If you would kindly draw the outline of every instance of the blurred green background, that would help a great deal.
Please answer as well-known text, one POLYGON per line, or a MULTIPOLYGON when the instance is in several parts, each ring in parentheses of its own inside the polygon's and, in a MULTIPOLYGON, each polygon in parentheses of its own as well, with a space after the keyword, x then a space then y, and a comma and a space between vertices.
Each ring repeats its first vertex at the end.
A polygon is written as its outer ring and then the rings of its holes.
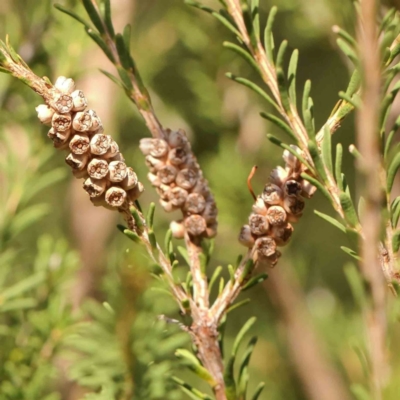
MULTIPOLYGON (((0 399, 81 399, 89 392, 88 399, 187 399, 167 378, 170 370, 197 386, 202 387, 174 358, 174 349, 188 345, 188 337, 173 324, 157 321, 162 313, 176 319, 176 306, 150 275, 149 261, 142 251, 130 244, 115 228, 119 216, 105 210, 93 208, 81 189, 81 183, 69 175, 61 153, 54 150, 36 118, 35 108, 41 100, 21 83, 3 74, 0 78, 0 188, 0 289, 7 294, 0 304, 0 399), (102 395, 89 394, 104 388, 102 395)), ((121 30, 126 23, 132 23, 133 43, 132 53, 151 94, 156 112, 165 127, 186 129, 216 199, 219 209, 219 232, 210 269, 233 262, 244 249, 237 243, 237 234, 251 211, 252 199, 246 187, 246 178, 254 164, 260 166, 252 184, 258 193, 262 190, 272 168, 282 164, 281 151, 266 140, 266 133, 282 134, 258 115, 270 107, 247 89, 226 79, 225 73, 230 72, 260 82, 251 69, 222 45, 223 40, 234 39, 215 19, 183 4, 182 0, 116 0, 112 2, 115 26, 121 30)), ((137 143, 149 134, 140 116, 121 90, 99 72, 99 68, 114 72, 112 66, 78 23, 55 10, 51 1, 3 0, 0 4, 0 38, 9 33, 11 43, 37 74, 54 80, 59 75, 73 77, 103 121, 107 132, 116 137, 127 161, 137 172, 146 188, 141 205, 158 200, 146 177, 147 171, 137 143)), ((278 269, 300 287, 298 298, 308 315, 303 324, 309 324, 320 337, 327 358, 349 386, 361 394, 366 383, 362 322, 344 272, 350 259, 339 247, 349 245, 343 234, 314 215, 314 209, 334 215, 325 199, 318 194, 307 205, 303 218, 296 226, 291 244, 285 248, 278 269)), ((327 118, 349 78, 348 65, 337 49, 331 27, 336 24, 353 32, 354 18, 351 1, 321 0, 261 0, 261 10, 264 20, 272 4, 280 8, 274 31, 276 42, 288 38, 290 49, 300 49, 298 89, 310 78, 318 128, 327 118)), ((274 288, 267 282, 245 295, 253 301, 233 313, 226 327, 228 353, 234 336, 251 314, 258 317, 254 330, 259 339, 251 365, 251 391, 261 379, 267 384, 261 399, 298 400, 310 398, 298 374, 299 365, 292 359, 287 334, 289 328, 274 288)), ((332 138, 347 148, 354 140, 353 115, 332 138)), ((164 235, 174 215, 165 215, 159 207, 156 216, 158 237, 164 235)), ((392 383, 385 394, 385 399, 400 399, 400 383, 392 383)), ((350 184, 354 182, 351 157, 346 155, 344 169, 350 184)), ((84 16, 84 10, 78 1, 65 1, 64 5, 84 16)), ((392 345, 392 359, 400 348, 398 341, 392 345)), ((400 335, 399 326, 393 325, 391 335, 400 335)), ((203 3, 218 8, 217 1, 207 0, 203 3)), ((399 372, 400 364, 397 360, 392 374, 399 372)))

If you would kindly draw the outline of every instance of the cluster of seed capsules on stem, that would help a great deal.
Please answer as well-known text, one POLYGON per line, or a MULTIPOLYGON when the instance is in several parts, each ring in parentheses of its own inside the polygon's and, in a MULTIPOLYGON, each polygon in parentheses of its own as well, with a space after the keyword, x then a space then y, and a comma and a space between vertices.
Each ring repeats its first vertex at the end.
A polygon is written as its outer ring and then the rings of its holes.
POLYGON ((104 134, 103 124, 94 110, 86 110, 87 102, 83 92, 75 89, 75 83, 71 78, 59 77, 56 81, 54 87, 50 89, 51 97, 47 105, 40 105, 36 108, 39 120, 43 123, 51 126, 48 136, 53 142, 55 148, 69 151, 69 153, 65 160, 76 177, 85 179, 83 186, 85 190, 89 195, 92 202, 96 205, 114 209, 121 207, 128 202, 134 202, 143 191, 143 185, 139 182, 136 174, 131 167, 127 167, 117 144, 110 135, 104 134))
MULTIPOLYGON (((289 241, 293 232, 293 228, 292 223, 297 222, 303 213, 305 203, 304 198, 311 198, 317 189, 307 181, 302 178, 301 174, 307 170, 292 153, 285 149, 283 156, 285 163, 285 168, 279 166, 272 171, 270 177, 270 183, 266 184, 262 194, 258 196, 252 208, 252 212, 249 218, 248 224, 243 226, 239 235, 239 242, 249 248, 254 248, 257 260, 264 261, 270 265, 275 266, 280 258, 281 254, 277 248, 286 245, 289 241)), ((301 150, 296 146, 291 146, 293 150, 301 154, 301 150)))
POLYGON ((198 164, 184 130, 173 131, 165 130, 163 138, 142 139, 140 143, 140 149, 146 157, 146 163, 150 170, 148 177, 151 183, 156 189, 160 197, 160 203, 166 212, 171 212, 178 209, 182 211, 183 220, 171 222, 171 230, 175 238, 183 238, 186 232, 193 238, 215 237, 217 229, 217 210, 214 198, 198 164))

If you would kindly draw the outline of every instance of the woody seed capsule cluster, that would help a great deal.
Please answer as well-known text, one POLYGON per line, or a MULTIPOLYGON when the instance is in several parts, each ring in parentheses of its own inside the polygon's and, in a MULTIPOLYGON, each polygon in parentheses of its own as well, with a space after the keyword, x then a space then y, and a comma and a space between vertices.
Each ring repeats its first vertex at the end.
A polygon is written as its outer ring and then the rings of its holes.
POLYGON ((74 80, 63 77, 59 77, 51 91, 53 95, 48 105, 40 105, 36 108, 39 120, 46 125, 51 125, 48 135, 57 149, 67 150, 69 153, 65 160, 76 177, 85 179, 83 187, 89 195, 91 200, 95 205, 104 206, 108 208, 117 208, 123 206, 128 201, 135 201, 143 191, 143 187, 132 168, 126 166, 125 161, 116 142, 110 136, 105 134, 101 120, 93 110, 86 110, 87 102, 83 92, 75 89, 74 80))
POLYGON ((160 202, 165 211, 169 212, 179 209, 183 212, 183 220, 171 222, 171 229, 175 238, 183 238, 186 231, 191 237, 215 237, 217 228, 217 208, 207 182, 204 177, 184 131, 176 131, 166 130, 164 139, 142 139, 140 143, 140 149, 146 157, 146 162, 150 171, 148 175, 149 180, 156 189, 160 197, 160 202))
MULTIPOLYGON (((270 181, 265 187, 261 195, 258 196, 252 208, 253 211, 249 218, 248 224, 243 226, 239 235, 239 241, 247 247, 251 248, 255 247, 257 258, 266 262, 273 266, 277 263, 281 254, 277 247, 286 245, 289 241, 293 231, 292 223, 297 222, 302 215, 305 203, 303 198, 311 198, 317 189, 302 178, 301 173, 305 172, 305 168, 293 154, 286 150, 283 155, 286 166, 283 168, 279 166, 271 172, 270 181)), ((296 146, 291 146, 297 153, 302 154, 301 150, 296 146)))

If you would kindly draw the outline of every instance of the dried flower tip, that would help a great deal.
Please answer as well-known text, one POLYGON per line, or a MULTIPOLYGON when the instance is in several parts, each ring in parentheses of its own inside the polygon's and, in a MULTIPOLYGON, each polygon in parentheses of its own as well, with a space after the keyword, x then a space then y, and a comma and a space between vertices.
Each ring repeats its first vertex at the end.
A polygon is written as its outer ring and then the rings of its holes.
POLYGON ((83 111, 87 106, 87 101, 85 97, 83 92, 79 90, 76 90, 71 93, 71 96, 73 104, 72 111, 78 112, 76 111, 83 111))
POLYGON ((106 154, 110 147, 112 140, 110 136, 109 135, 99 134, 95 134, 92 138, 90 142, 90 147, 92 154, 97 155, 102 155, 106 154))
POLYGON ((256 201, 252 207, 253 212, 257 214, 266 215, 267 211, 267 208, 263 200, 259 195, 256 200, 256 201))
POLYGON ((174 148, 179 147, 184 147, 188 144, 188 140, 184 131, 182 130, 176 131, 172 131, 168 130, 167 132, 168 136, 168 142, 170 146, 170 147, 174 148))
MULTIPOLYGON (((297 169, 299 168, 301 164, 297 157, 289 151, 288 150, 284 150, 283 155, 283 159, 288 167, 292 168, 293 169, 297 169)), ((302 153, 301 149, 298 146, 292 145, 289 146, 298 154, 301 155, 302 153)))
POLYGON ((99 128, 102 128, 102 124, 100 118, 99 118, 94 110, 88 110, 87 112, 89 115, 91 119, 91 124, 89 128, 89 131, 94 132, 99 130, 99 128))
POLYGON ((185 202, 188 196, 188 192, 185 190, 179 187, 173 187, 169 192, 168 198, 172 205, 176 207, 182 207, 185 202))
POLYGON ((255 240, 251 233, 251 229, 249 225, 244 225, 241 229, 238 239, 240 243, 249 248, 251 248, 254 246, 255 240))
POLYGON ((285 195, 290 196, 298 196, 300 195, 302 191, 302 187, 300 183, 295 180, 291 180, 293 179, 286 181, 284 185, 284 191, 285 195))
POLYGON ((173 237, 177 239, 182 239, 184 238, 185 230, 183 223, 178 221, 172 221, 170 224, 170 228, 172 232, 173 237))
POLYGON ((276 251, 276 242, 272 238, 267 236, 263 236, 263 237, 258 238, 255 243, 255 245, 257 249, 258 254, 263 258, 265 257, 269 257, 274 255, 276 251))
POLYGON ((75 89, 75 83, 71 78, 67 78, 63 76, 59 76, 61 77, 58 77, 54 85, 56 89, 60 91, 65 94, 71 94, 75 89))
POLYGON ((207 238, 213 238, 217 235, 217 231, 218 225, 217 223, 213 224, 213 225, 206 228, 206 234, 207 238))
POLYGON ((127 174, 127 167, 125 163, 121 161, 113 161, 109 163, 109 177, 110 181, 115 182, 122 182, 125 178, 127 174))
POLYGON ((108 173, 108 164, 105 160, 101 159, 93 158, 89 163, 87 169, 87 171, 90 177, 96 179, 101 179, 106 177, 108 173))
POLYGON ((269 226, 268 220, 265 216, 258 214, 251 214, 249 218, 249 224, 251 231, 254 235, 259 236, 266 234, 268 232, 269 226))
POLYGON ((181 170, 180 170, 176 178, 176 184, 182 188, 188 190, 192 189, 196 184, 197 180, 197 173, 192 169, 186 168, 181 170))
POLYGON ((38 119, 39 119, 41 123, 48 125, 51 124, 53 115, 54 114, 54 110, 46 105, 44 104, 42 104, 36 107, 36 108, 38 119))
POLYGON ((167 153, 169 149, 169 147, 166 141, 162 139, 153 139, 145 138, 140 141, 140 143, 139 147, 143 154, 148 155, 150 155, 154 157, 159 158, 166 156, 167 153))
POLYGON ((105 199, 108 204, 113 207, 120 207, 123 205, 127 198, 127 194, 125 190, 119 187, 115 187, 111 186, 107 191, 105 195, 105 199))
POLYGON ((177 209, 172 203, 164 200, 160 200, 160 203, 165 212, 169 213, 177 209))
POLYGON ((107 183, 105 179, 101 180, 96 180, 91 178, 87 178, 89 179, 86 179, 83 185, 84 190, 88 193, 90 197, 98 197, 102 195, 105 191, 107 183))
POLYGON ((282 199, 282 191, 280 187, 274 184, 267 184, 265 187, 261 196, 265 203, 269 204, 270 205, 275 205, 280 204, 280 203, 282 199))
POLYGON ((311 198, 315 193, 317 189, 315 186, 314 186, 309 182, 305 180, 302 180, 302 195, 307 198, 311 198))
POLYGON ((74 154, 82 154, 87 152, 89 148, 90 144, 90 140, 88 136, 84 134, 77 134, 75 135, 74 135, 69 144, 69 146, 71 150, 74 154))
POLYGON ((185 163, 188 157, 187 152, 184 147, 178 147, 170 150, 169 155, 168 153, 168 158, 171 164, 178 166, 179 166, 185 163))
POLYGON ((175 181, 178 171, 174 166, 170 165, 165 165, 158 171, 157 175, 162 183, 167 185, 170 184, 175 181))
POLYGON ((144 191, 144 187, 142 183, 140 182, 138 182, 136 186, 126 192, 129 198, 132 202, 137 200, 144 191))
POLYGON ((271 234, 278 246, 282 246, 286 245, 289 241, 294 230, 292 225, 288 223, 289 224, 278 226, 273 226, 271 232, 271 234))
MULTIPOLYGON (((111 140, 111 143, 109 149, 103 156, 104 158, 108 159, 116 157, 119 153, 119 147, 117 143, 113 140, 111 140)), ((98 133, 100 133, 99 131, 98 133)))
POLYGON ((135 188, 138 184, 138 178, 136 174, 132 168, 130 167, 127 168, 127 173, 125 179, 122 181, 121 186, 126 190, 130 190, 135 188))
POLYGON ((197 193, 192 193, 187 196, 187 197, 184 208, 188 213, 195 214, 199 214, 203 212, 205 208, 206 204, 206 201, 203 196, 197 193))
POLYGON ((71 114, 61 115, 57 113, 54 113, 52 119, 52 126, 56 132, 57 131, 61 132, 64 131, 69 130, 71 126, 71 114))
POLYGON ((72 123, 73 129, 79 132, 85 132, 89 131, 92 125, 92 118, 88 111, 80 111, 75 114, 74 118, 72 123))
POLYGON ((66 94, 59 94, 54 97, 52 101, 52 105, 57 112, 61 114, 65 114, 71 112, 73 105, 72 99, 70 95, 66 94))
POLYGON ((211 196, 207 198, 204 212, 202 214, 208 224, 212 224, 216 222, 218 214, 218 212, 214 198, 211 196))
POLYGON ((80 155, 70 153, 66 158, 65 160, 68 165, 75 171, 81 171, 86 167, 89 157, 88 153, 87 153, 80 155))
POLYGON ((198 215, 191 215, 185 219, 184 224, 185 227, 187 232, 192 236, 199 236, 203 234, 205 232, 207 227, 206 222, 202 216, 198 215))
POLYGON ((164 161, 163 161, 152 156, 149 155, 145 157, 145 162, 148 167, 150 171, 150 172, 155 173, 159 170, 165 165, 164 161))
POLYGON ((284 223, 286 222, 287 215, 285 211, 282 207, 278 206, 272 206, 268 209, 267 213, 267 217, 269 222, 272 226, 285 224, 284 223))
POLYGON ((271 171, 270 177, 272 182, 273 183, 281 187, 286 180, 288 176, 288 172, 283 168, 279 166, 277 167, 271 171))
POLYGON ((301 199, 297 197, 293 196, 286 196, 284 199, 283 206, 286 211, 290 214, 292 214, 296 216, 301 214, 303 211, 305 206, 305 202, 301 199))

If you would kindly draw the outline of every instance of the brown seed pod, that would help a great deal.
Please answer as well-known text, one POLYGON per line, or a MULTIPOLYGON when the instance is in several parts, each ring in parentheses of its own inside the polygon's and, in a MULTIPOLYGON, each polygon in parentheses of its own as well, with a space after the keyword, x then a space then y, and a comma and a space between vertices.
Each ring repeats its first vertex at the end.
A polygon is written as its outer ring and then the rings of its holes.
MULTIPOLYGON (((288 150, 284 150, 283 155, 283 159, 288 167, 289 167, 296 170, 300 168, 301 164, 297 157, 289 151, 288 150)), ((303 153, 300 148, 294 145, 290 145, 291 148, 300 155, 304 154, 303 153)))
POLYGON ((90 140, 88 136, 84 134, 75 134, 71 140, 69 144, 69 146, 71 150, 74 154, 83 154, 87 152, 89 148, 90 144, 90 140))
POLYGON ((241 229, 238 240, 239 240, 240 243, 249 248, 251 248, 254 246, 255 240, 251 232, 251 229, 249 225, 244 225, 241 229))
POLYGON ((198 215, 191 215, 185 219, 184 224, 185 227, 187 232, 192 236, 199 236, 205 232, 207 227, 206 222, 202 216, 198 215))
POLYGON ((291 179, 289 180, 287 180, 284 185, 284 194, 287 196, 297 196, 301 194, 302 190, 302 186, 298 181, 291 179))
POLYGON ((280 187, 282 186, 287 179, 288 177, 288 172, 283 168, 279 166, 274 169, 271 172, 270 176, 272 183, 280 187))
POLYGON ((185 230, 184 226, 182 222, 183 221, 173 221, 170 223, 170 227, 173 237, 177 239, 182 239, 184 238, 185 230))
POLYGON ((107 191, 105 195, 105 199, 108 204, 113 207, 120 207, 123 205, 127 198, 127 194, 125 190, 119 187, 117 187, 111 186, 107 191))
POLYGON ((185 163, 188 157, 187 150, 183 147, 178 147, 170 150, 168 154, 168 158, 171 164, 176 165, 174 166, 179 166, 185 163))
POLYGON ((198 175, 195 170, 187 168, 180 170, 176 178, 176 184, 182 188, 188 190, 192 189, 196 184, 198 175))
POLYGON ((65 114, 71 112, 73 106, 73 102, 71 96, 67 94, 58 94, 53 98, 53 102, 52 105, 56 111, 57 112, 61 114, 65 114))
POLYGON ((67 78, 63 76, 61 76, 57 78, 55 82, 54 87, 64 94, 71 94, 75 89, 75 83, 71 78, 67 78))
POLYGON ((139 147, 143 154, 153 156, 151 157, 161 158, 167 155, 169 148, 168 144, 165 140, 161 139, 155 139, 145 138, 140 140, 140 144, 139 147))
POLYGON ((266 215, 267 211, 267 208, 263 199, 259 196, 258 196, 256 200, 256 201, 252 207, 253 212, 257 214, 266 215))
POLYGON ((276 251, 276 242, 272 238, 267 236, 263 236, 263 237, 258 238, 255 243, 256 248, 258 253, 260 257, 269 257, 274 255, 276 251))
POLYGON ((251 233, 257 236, 259 236, 263 235, 267 233, 269 228, 269 224, 268 219, 264 215, 258 214, 251 214, 249 218, 249 224, 251 231, 251 233))
POLYGON ((132 168, 130 167, 127 168, 127 173, 125 178, 122 182, 121 185, 125 190, 129 190, 133 189, 137 186, 138 182, 138 178, 136 174, 132 168))
POLYGON ((37 115, 40 122, 47 125, 50 124, 51 124, 53 115, 54 115, 54 110, 48 106, 44 104, 43 104, 36 107, 37 115))
POLYGON ((207 182, 204 178, 200 177, 202 178, 199 177, 196 184, 191 191, 202 194, 205 198, 207 198, 211 195, 209 187, 207 182))
POLYGON ((160 184, 157 188, 156 190, 159 195, 161 199, 167 201, 169 197, 170 190, 171 190, 170 186, 162 184, 160 184))
POLYGON ((203 196, 197 193, 192 193, 188 195, 185 203, 184 208, 188 213, 195 214, 199 214, 204 211, 206 205, 206 201, 203 196))
POLYGON ((115 182, 122 182, 125 178, 127 174, 127 167, 125 163, 121 161, 113 161, 109 163, 109 177, 110 181, 115 182))
POLYGON ((89 131, 92 125, 92 118, 89 112, 87 111, 80 111, 82 112, 77 112, 74 117, 72 123, 73 129, 79 132, 85 132, 89 131))
POLYGON ((188 140, 183 130, 176 131, 172 131, 168 130, 167 133, 168 137, 167 139, 170 147, 173 148, 180 147, 184 147, 188 144, 188 140))
POLYGON ((71 134, 71 130, 69 129, 65 131, 57 131, 53 128, 52 127, 49 131, 47 136, 52 140, 55 145, 61 145, 66 144, 71 134))
POLYGON ((148 179, 152 185, 152 186, 157 187, 159 187, 161 184, 160 178, 157 175, 150 172, 147 175, 148 179))
POLYGON ((89 163, 87 169, 88 173, 91 178, 97 179, 101 179, 106 177, 108 173, 108 162, 102 159, 94 158, 89 163))
POLYGON ((92 154, 97 155, 103 155, 107 153, 107 152, 110 148, 112 139, 109 135, 99 134, 95 134, 92 138, 90 142, 90 149, 92 154))
POLYGON ((209 196, 206 201, 205 209, 202 215, 205 219, 208 225, 216 222, 218 214, 218 211, 213 197, 209 196))
POLYGON ((217 232, 218 224, 216 223, 212 225, 207 227, 206 230, 206 237, 209 238, 214 238, 217 234, 217 232))
POLYGON ((70 153, 66 158, 65 160, 68 165, 74 170, 72 171, 83 171, 86 166, 88 162, 89 158, 89 157, 88 153, 87 153, 80 155, 70 153))
POLYGON ((282 207, 278 206, 272 206, 268 209, 267 213, 267 217, 269 222, 272 226, 285 224, 287 217, 285 210, 282 207))
POLYGON ((271 235, 274 239, 276 242, 278 246, 283 246, 287 244, 288 244, 294 230, 292 225, 288 223, 287 224, 278 226, 273 226, 271 230, 271 235))
POLYGON ((90 178, 86 179, 83 185, 84 190, 88 193, 90 197, 98 197, 102 195, 105 191, 107 183, 105 179, 101 180, 91 179, 93 178, 90 178))
POLYGON ((309 182, 305 180, 302 180, 301 185, 302 183, 302 195, 307 198, 311 198, 315 193, 317 189, 315 186, 314 186, 309 182))
POLYGON ((276 252, 272 255, 268 257, 267 256, 264 260, 268 262, 271 266, 272 267, 273 267, 278 263, 280 256, 281 258, 281 254, 277 249, 276 252))
POLYGON ((69 114, 62 115, 57 113, 54 113, 52 119, 52 127, 55 131, 59 132, 63 132, 71 129, 71 115, 69 114))
POLYGON ((144 187, 142 183, 140 182, 138 182, 136 186, 131 189, 127 191, 127 195, 129 199, 133 202, 137 200, 144 191, 144 187))
POLYGON ((103 132, 102 125, 100 118, 96 115, 98 114, 93 110, 88 110, 87 112, 90 117, 91 121, 90 125, 88 129, 91 132, 99 132, 97 131, 101 128, 103 132))
POLYGON ((177 209, 171 202, 163 200, 160 200, 160 203, 165 212, 169 213, 177 209))
POLYGON ((185 202, 188 196, 188 192, 185 190, 179 187, 174 187, 169 191, 168 198, 171 204, 176 207, 182 207, 185 202))
POLYGON ((75 91, 71 93, 71 96, 73 104, 72 111, 76 111, 75 112, 79 111, 83 111, 87 106, 87 101, 85 97, 83 92, 79 90, 75 90, 75 91))
POLYGON ((165 162, 152 156, 149 155, 145 157, 145 162, 151 172, 155 174, 159 170, 165 165, 165 162))
POLYGON ((270 205, 276 205, 281 203, 282 199, 282 191, 280 187, 274 184, 267 184, 264 188, 264 189, 261 196, 265 203, 266 203, 270 205))
POLYGON ((178 172, 177 168, 171 165, 165 165, 158 171, 157 175, 160 180, 160 182, 167 185, 172 183, 174 182, 178 172))
POLYGON ((103 158, 107 159, 111 159, 115 157, 119 154, 120 154, 118 144, 113 140, 111 140, 110 146, 108 150, 103 156, 103 158))
POLYGON ((304 209, 305 205, 305 203, 301 198, 293 196, 286 196, 284 199, 283 206, 287 213, 292 214, 296 216, 301 215, 304 209))

